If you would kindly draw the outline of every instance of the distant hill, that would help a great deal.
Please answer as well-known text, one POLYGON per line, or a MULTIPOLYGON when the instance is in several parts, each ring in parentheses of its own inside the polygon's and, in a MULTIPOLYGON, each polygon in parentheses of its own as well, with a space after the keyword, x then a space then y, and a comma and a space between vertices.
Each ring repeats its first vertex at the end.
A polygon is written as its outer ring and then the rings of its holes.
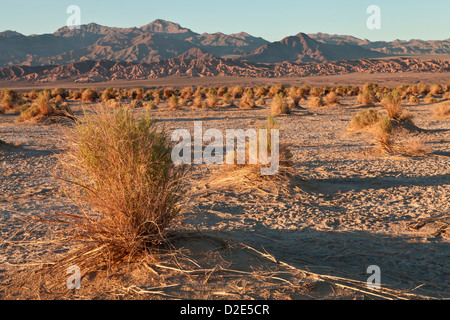
POLYGON ((42 83, 60 80, 68 80, 78 83, 91 83, 118 80, 143 80, 170 76, 191 77, 235 76, 242 77, 284 77, 288 76, 303 77, 314 75, 325 75, 346 74, 355 72, 366 73, 399 73, 408 71, 423 72, 450 72, 450 60, 426 60, 407 58, 343 60, 331 62, 313 63, 298 63, 286 62, 270 64, 263 64, 233 59, 214 58, 199 50, 192 49, 187 52, 175 58, 148 63, 120 62, 101 60, 94 61, 90 60, 59 66, 15 66, 0 68, 0 80, 19 81, 42 83))
POLYGON ((382 53, 363 48, 357 45, 351 44, 341 41, 335 44, 330 44, 317 41, 302 32, 294 36, 287 37, 280 41, 267 44, 248 54, 241 57, 243 59, 255 62, 266 63, 275 63, 284 61, 297 62, 318 62, 342 60, 385 57, 386 55, 382 53))

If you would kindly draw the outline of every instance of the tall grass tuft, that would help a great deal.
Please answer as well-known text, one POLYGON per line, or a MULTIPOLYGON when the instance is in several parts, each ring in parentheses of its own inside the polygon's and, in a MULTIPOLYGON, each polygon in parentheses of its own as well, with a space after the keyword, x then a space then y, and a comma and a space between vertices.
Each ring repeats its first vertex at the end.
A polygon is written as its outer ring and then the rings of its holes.
POLYGON ((131 111, 125 108, 118 108, 111 112, 103 109, 94 114, 86 114, 86 121, 77 123, 67 134, 68 152, 60 158, 63 171, 63 181, 67 182, 67 193, 79 207, 82 213, 72 217, 73 238, 84 245, 81 250, 88 256, 107 259, 108 263, 116 263, 138 257, 151 257, 152 250, 164 240, 165 230, 179 213, 180 192, 182 187, 181 182, 185 171, 183 166, 175 166, 171 158, 172 143, 164 129, 159 130, 147 112, 139 122, 131 111))

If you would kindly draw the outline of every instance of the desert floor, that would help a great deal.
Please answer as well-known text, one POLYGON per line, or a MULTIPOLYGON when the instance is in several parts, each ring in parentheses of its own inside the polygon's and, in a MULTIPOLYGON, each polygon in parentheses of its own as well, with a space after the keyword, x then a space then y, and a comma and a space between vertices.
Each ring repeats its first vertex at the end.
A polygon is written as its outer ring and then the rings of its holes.
MULTIPOLYGON (((54 231, 61 227, 28 220, 43 213, 51 214, 76 212, 77 208, 64 197, 54 176, 58 155, 65 150, 61 132, 67 124, 15 124, 16 115, 0 115, 0 138, 9 144, 0 146, 0 277, 2 298, 157 299, 190 298, 209 299, 307 299, 450 298, 450 288, 448 263, 450 250, 450 120, 433 118, 433 105, 424 104, 404 106, 414 115, 414 123, 425 131, 407 135, 418 135, 433 152, 425 157, 390 156, 374 153, 372 139, 369 133, 349 133, 347 127, 353 114, 366 108, 359 105, 354 97, 344 97, 340 105, 309 109, 305 101, 289 115, 276 117, 281 130, 281 140, 289 144, 294 157, 294 172, 297 178, 291 181, 256 181, 242 179, 227 183, 227 169, 221 166, 193 166, 186 182, 188 186, 180 219, 171 227, 172 243, 180 256, 179 264, 164 259, 151 268, 124 269, 112 272, 101 270, 83 275, 81 290, 49 289, 56 277, 45 282, 29 270, 55 261, 71 248, 71 244, 55 238, 54 231), (368 278, 367 269, 371 265, 380 266, 383 290, 371 291, 364 286, 368 278)), ((206 110, 184 107, 179 110, 169 110, 163 105, 150 113, 170 131, 179 128, 193 129, 193 121, 202 121, 204 129, 258 128, 264 123, 270 111, 270 99, 267 104, 246 111, 231 107, 206 110)), ((97 104, 83 105, 78 102, 68 102, 78 116, 82 119, 83 109, 94 110, 97 104)), ((136 108, 137 115, 146 111, 136 108)), ((374 107, 384 113, 381 105, 374 107)))

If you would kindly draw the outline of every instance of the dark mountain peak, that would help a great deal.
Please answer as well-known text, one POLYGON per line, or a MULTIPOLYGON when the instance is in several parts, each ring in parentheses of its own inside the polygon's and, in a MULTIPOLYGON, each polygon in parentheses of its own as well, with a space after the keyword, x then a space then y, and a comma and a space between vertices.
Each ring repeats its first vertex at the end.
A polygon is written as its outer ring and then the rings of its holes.
POLYGON ((24 35, 15 31, 10 30, 6 30, 2 32, 0 32, 0 36, 9 37, 16 37, 18 36, 23 37, 24 35))

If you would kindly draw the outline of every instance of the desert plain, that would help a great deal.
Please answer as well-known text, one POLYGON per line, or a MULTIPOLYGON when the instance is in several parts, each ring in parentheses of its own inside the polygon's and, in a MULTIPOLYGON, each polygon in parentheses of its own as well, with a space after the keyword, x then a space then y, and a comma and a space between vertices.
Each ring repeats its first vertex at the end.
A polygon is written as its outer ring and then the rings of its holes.
MULTIPOLYGON (((357 112, 374 110, 385 116, 386 110, 379 100, 365 106, 352 94, 337 95, 339 103, 313 107, 309 102, 313 97, 309 93, 289 108, 290 113, 273 116, 280 130, 280 140, 288 146, 292 156, 289 176, 262 179, 223 165, 191 165, 184 181, 186 188, 181 201, 181 213, 167 229, 168 248, 153 264, 131 261, 110 268, 103 265, 82 273, 81 290, 68 290, 66 268, 58 268, 58 261, 77 246, 59 235, 65 226, 35 219, 43 215, 76 214, 79 210, 62 191, 58 173, 59 156, 67 149, 64 132, 75 123, 68 120, 18 122, 19 113, 0 114, 0 249, 0 298, 8 299, 281 299, 447 299, 450 292, 448 260, 450 251, 450 118, 436 116, 434 109, 445 102, 443 91, 430 104, 422 94, 415 103, 405 98, 400 104, 410 115, 413 127, 398 128, 396 139, 407 148, 409 141, 420 141, 426 153, 376 152, 377 144, 370 131, 348 129, 357 112), (367 287, 368 266, 378 266, 381 272, 381 289, 367 287)), ((348 75, 284 79, 204 78, 189 79, 167 78, 123 84, 107 83, 67 85, 66 90, 94 87, 99 92, 109 87, 182 90, 186 86, 203 88, 240 85, 248 87, 283 85, 286 91, 293 86, 326 87, 331 90, 339 86, 363 87, 366 82, 376 83, 380 88, 420 83, 448 83, 448 73, 367 75, 355 73, 348 75)), ((182 128, 192 131, 194 121, 202 121, 203 131, 212 128, 221 130, 259 128, 265 124, 270 113, 273 97, 263 96, 250 108, 239 108, 239 97, 226 104, 220 96, 215 107, 183 105, 172 108, 164 97, 156 107, 146 108, 146 101, 131 108, 138 119, 147 113, 169 132, 182 128)), ((98 97, 94 103, 68 97, 63 100, 78 121, 83 121, 85 113, 95 112, 104 104, 111 109, 118 108, 98 97)), ((34 89, 54 89, 57 85, 19 86, 14 83, 3 83, 4 88, 12 88, 21 94, 34 89)), ((125 107, 131 105, 135 99, 124 97, 119 103, 125 107)))

